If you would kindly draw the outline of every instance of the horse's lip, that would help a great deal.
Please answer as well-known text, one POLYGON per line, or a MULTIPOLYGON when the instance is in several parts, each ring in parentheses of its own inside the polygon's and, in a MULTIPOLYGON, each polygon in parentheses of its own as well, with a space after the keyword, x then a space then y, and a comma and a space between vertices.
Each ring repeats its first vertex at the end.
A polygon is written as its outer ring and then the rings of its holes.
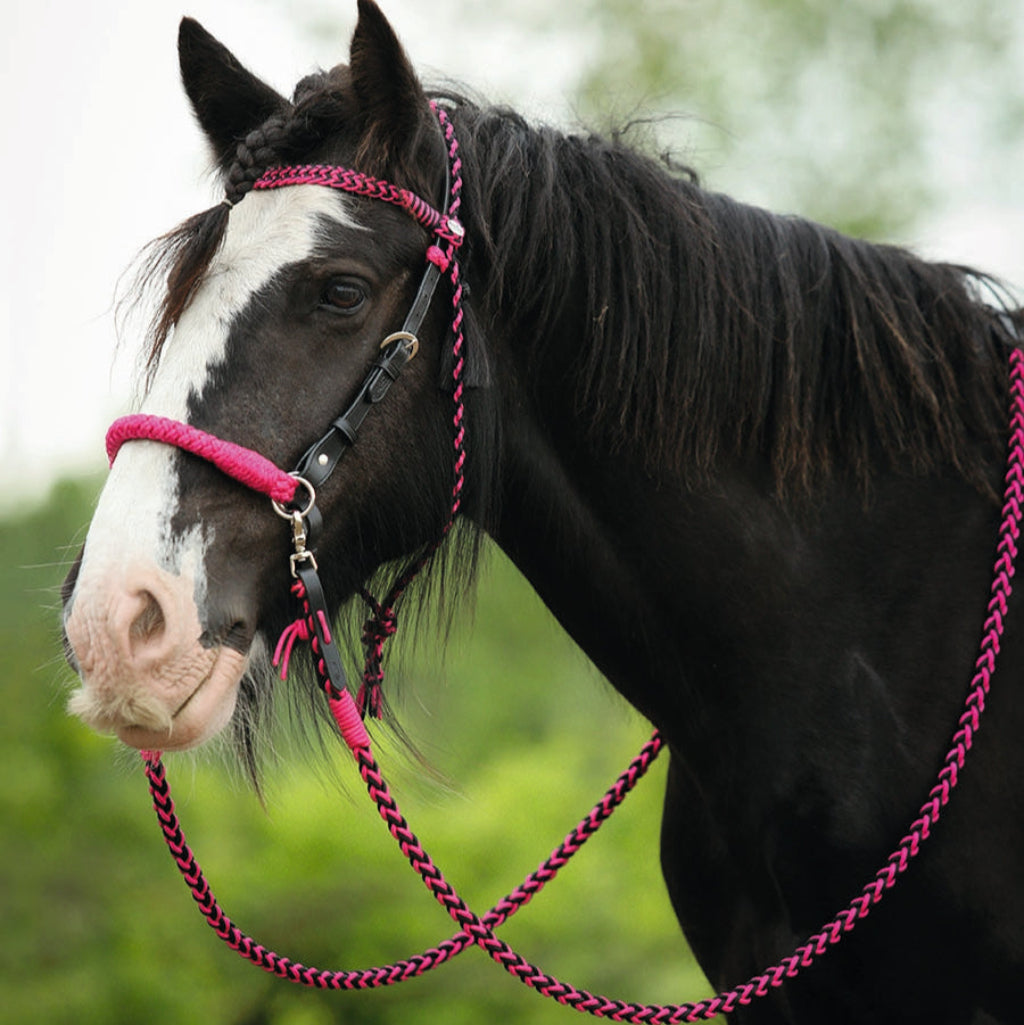
POLYGON ((171 726, 163 732, 138 725, 126 725, 117 729, 118 738, 126 744, 139 749, 162 750, 186 749, 198 745, 219 731, 227 722, 234 708, 238 682, 244 668, 245 656, 233 649, 222 647, 209 671, 197 684, 171 715, 171 726), (187 723, 180 730, 174 727, 181 725, 187 713, 209 690, 211 686, 222 689, 222 693, 213 695, 211 708, 205 710, 206 719, 197 723, 187 723), (236 664, 239 659, 243 665, 236 664))
POLYGON ((203 678, 199 682, 193 690, 172 714, 172 722, 179 717, 211 678, 216 667, 216 661, 209 673, 203 678))
MULTIPOLYGON (((164 736, 165 742, 170 740, 173 736, 173 725, 178 719, 211 678, 214 671, 212 667, 210 672, 200 680, 193 690, 184 700, 171 715, 171 724, 164 736)), ((160 737, 160 733, 146 726, 136 723, 130 723, 117 728, 117 734, 120 739, 131 746, 141 746, 128 738, 134 735, 144 734, 149 737, 160 737)))

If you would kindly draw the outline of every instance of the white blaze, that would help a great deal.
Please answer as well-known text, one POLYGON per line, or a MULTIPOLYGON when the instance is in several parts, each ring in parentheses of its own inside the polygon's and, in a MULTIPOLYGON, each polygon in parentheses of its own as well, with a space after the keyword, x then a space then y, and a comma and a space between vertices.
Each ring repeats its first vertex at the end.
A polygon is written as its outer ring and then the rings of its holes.
MULTIPOLYGON (((202 703, 191 699, 212 672, 220 653, 205 651, 199 644, 199 603, 205 599, 204 551, 211 539, 199 527, 174 540, 169 527, 176 499, 172 448, 155 442, 133 441, 122 446, 103 490, 87 538, 66 629, 82 667, 83 687, 72 699, 71 708, 100 730, 139 726, 151 731, 170 730, 175 713, 202 703), (190 632, 172 645, 180 666, 160 666, 147 676, 135 679, 121 662, 125 641, 114 635, 117 606, 125 606, 126 595, 155 594, 178 616, 166 626, 190 632)), ((211 371, 224 362, 231 325, 257 292, 264 288, 283 266, 309 258, 316 248, 318 227, 325 217, 353 227, 340 194, 325 187, 305 186, 250 193, 231 211, 225 236, 202 284, 167 341, 141 412, 185 421, 190 398, 201 395, 211 371)), ((193 731, 200 740, 224 724, 234 704, 236 686, 224 698, 212 730, 199 722, 193 731)), ((240 677, 245 661, 240 658, 230 673, 240 677)))

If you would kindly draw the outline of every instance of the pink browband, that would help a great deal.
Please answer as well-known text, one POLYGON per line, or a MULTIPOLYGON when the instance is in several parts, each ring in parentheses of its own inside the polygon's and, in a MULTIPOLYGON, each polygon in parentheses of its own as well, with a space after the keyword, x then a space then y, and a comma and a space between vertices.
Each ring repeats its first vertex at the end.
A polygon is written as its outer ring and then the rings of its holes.
POLYGON ((254 192, 295 185, 319 185, 382 201, 403 209, 424 227, 456 245, 462 241, 463 231, 459 222, 438 211, 416 194, 387 182, 344 167, 331 165, 300 165, 269 168, 253 185, 254 192))

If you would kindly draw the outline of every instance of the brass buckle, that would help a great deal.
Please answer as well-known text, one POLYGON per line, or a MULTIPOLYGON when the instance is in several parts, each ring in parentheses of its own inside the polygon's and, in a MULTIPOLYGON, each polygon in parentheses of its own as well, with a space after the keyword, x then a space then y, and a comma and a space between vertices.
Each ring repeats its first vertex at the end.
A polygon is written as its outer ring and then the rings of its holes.
POLYGON ((417 355, 419 347, 419 342, 416 335, 406 331, 398 331, 386 337, 380 344, 380 349, 385 349, 394 342, 406 342, 405 349, 407 357, 410 361, 417 355))

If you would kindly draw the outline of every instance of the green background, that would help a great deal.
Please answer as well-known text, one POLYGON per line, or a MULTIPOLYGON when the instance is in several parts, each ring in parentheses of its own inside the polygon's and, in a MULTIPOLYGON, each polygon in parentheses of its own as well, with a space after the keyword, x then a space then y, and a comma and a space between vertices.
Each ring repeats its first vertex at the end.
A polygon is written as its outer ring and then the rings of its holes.
MULTIPOLYGON (((320 994, 278 980, 245 962, 221 943, 202 919, 163 845, 138 758, 112 740, 97 737, 63 711, 72 676, 59 655, 59 583, 90 515, 95 483, 61 482, 41 507, 0 522, 0 677, 4 711, 0 733, 0 1022, 316 1025, 329 1022, 566 1022, 575 1013, 533 994, 474 949, 423 978, 375 992, 320 994)), ((399 637, 387 686, 400 692, 401 720, 432 766, 427 772, 399 745, 382 736, 379 758, 405 813, 427 849, 473 908, 481 914, 541 861, 618 775, 649 735, 649 728, 597 675, 509 565, 492 552, 485 561, 477 602, 464 608, 443 650, 424 627, 415 639, 399 637)), ((454 928, 400 855, 364 792, 349 756, 340 750, 330 762, 283 743, 278 766, 268 772, 264 807, 228 760, 210 754, 171 756, 166 761, 184 829, 221 903, 240 926, 283 955, 327 969, 362 968, 409 956, 449 936, 454 928)), ((551 885, 501 931, 529 960, 575 984, 626 1000, 673 1002, 709 995, 669 910, 658 865, 657 838, 665 766, 657 764, 624 806, 551 885)))

